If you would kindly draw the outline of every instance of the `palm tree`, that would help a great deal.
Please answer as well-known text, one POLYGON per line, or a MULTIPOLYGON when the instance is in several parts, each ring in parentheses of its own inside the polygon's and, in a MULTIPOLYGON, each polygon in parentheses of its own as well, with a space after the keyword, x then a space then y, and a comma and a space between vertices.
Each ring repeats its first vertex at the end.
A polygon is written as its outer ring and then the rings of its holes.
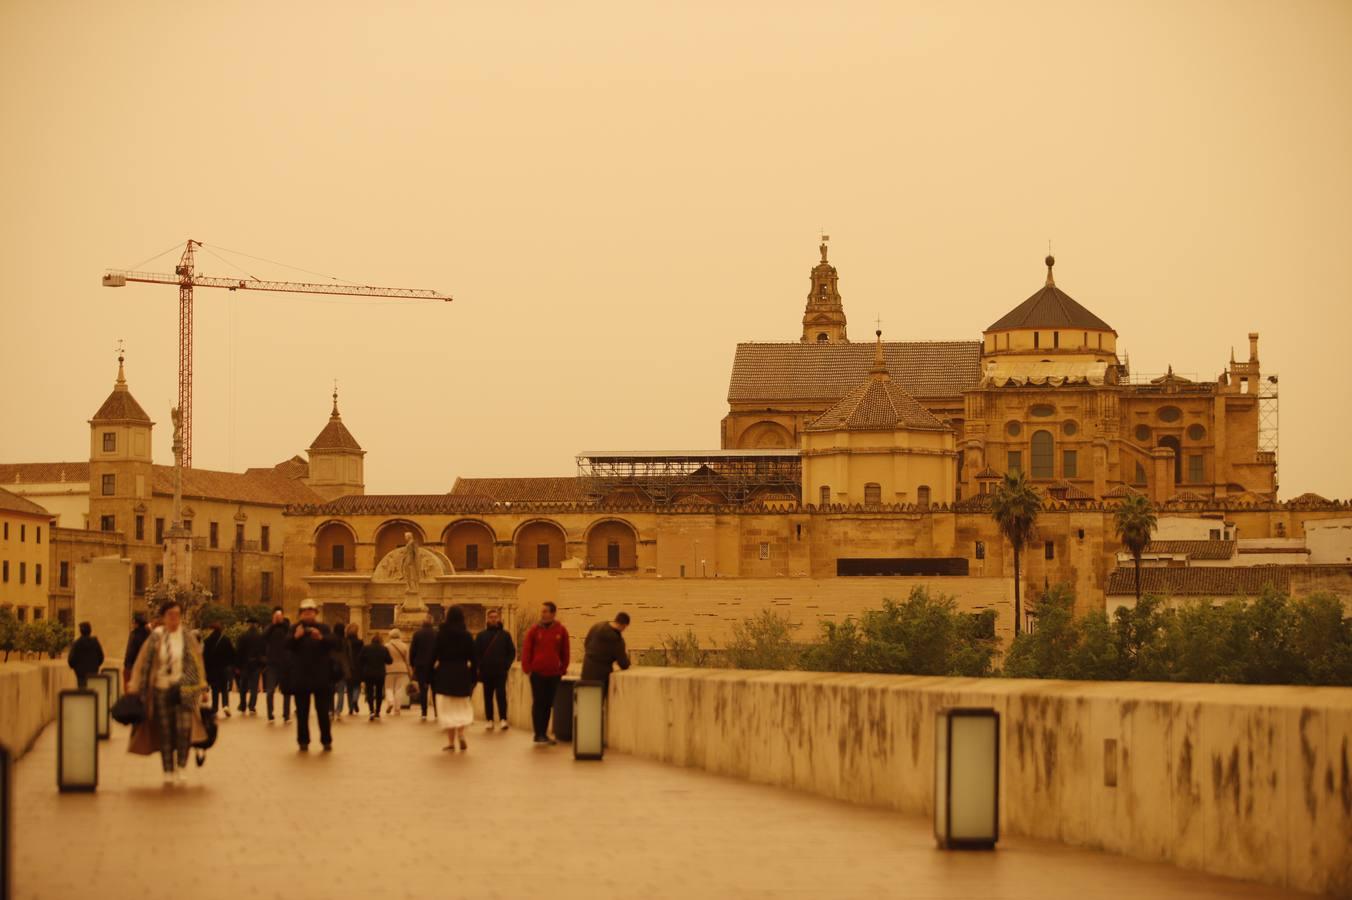
POLYGON ((1015 635, 1019 635, 1021 628, 1021 551, 1031 536, 1036 519, 1042 507, 1042 497, 1029 482, 1022 470, 1011 473, 1006 473, 1003 482, 991 493, 991 513, 1002 533, 1012 546, 1014 556, 1015 602, 1014 617, 1015 635))
POLYGON ((1140 578, 1142 554, 1150 542, 1152 533, 1155 529, 1157 524, 1155 509, 1147 497, 1143 494, 1131 493, 1114 510, 1114 522, 1117 535, 1125 549, 1133 556, 1135 570, 1135 594, 1138 605, 1141 598, 1141 585, 1140 578))

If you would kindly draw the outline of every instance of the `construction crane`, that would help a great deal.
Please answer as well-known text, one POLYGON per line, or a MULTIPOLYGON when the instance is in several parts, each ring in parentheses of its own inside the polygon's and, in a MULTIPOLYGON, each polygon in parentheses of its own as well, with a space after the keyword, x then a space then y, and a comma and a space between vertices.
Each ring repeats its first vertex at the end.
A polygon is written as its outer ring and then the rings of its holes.
POLYGON ((246 290, 419 300, 442 300, 450 303, 453 297, 430 290, 380 287, 339 283, 306 283, 202 276, 195 272, 195 250, 203 243, 189 238, 173 274, 166 274, 124 270, 108 270, 102 277, 103 287, 124 287, 127 283, 176 284, 179 288, 179 348, 178 401, 182 424, 183 465, 190 468, 192 459, 193 306, 194 286, 222 288, 232 291, 246 290))

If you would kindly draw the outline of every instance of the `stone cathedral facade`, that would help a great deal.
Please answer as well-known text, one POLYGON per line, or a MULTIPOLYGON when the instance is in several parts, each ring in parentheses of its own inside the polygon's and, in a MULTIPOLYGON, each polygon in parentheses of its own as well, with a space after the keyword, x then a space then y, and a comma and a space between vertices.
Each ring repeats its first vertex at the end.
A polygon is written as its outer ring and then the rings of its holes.
MULTIPOLYGON (((1174 499, 1276 499, 1276 451, 1263 438, 1261 402, 1275 399, 1275 376, 1265 380, 1258 353, 1258 333, 1249 333, 1247 359, 1231 359, 1212 380, 1192 381, 1168 371, 1157 378, 1137 379, 1117 353, 1118 332, 1054 283, 1054 257, 1047 256, 1045 285, 986 328, 979 341, 907 341, 883 343, 882 353, 890 378, 954 433, 952 493, 931 491, 931 499, 952 502, 983 492, 1005 472, 1020 468, 1039 484, 1066 496, 1101 499, 1134 489, 1161 503, 1174 499)), ((732 449, 800 448, 814 421, 867 377, 875 355, 872 343, 850 343, 836 268, 828 263, 826 243, 821 244, 822 262, 813 268, 800 341, 738 344, 722 430, 722 447, 732 449)), ((882 488, 887 502, 916 502, 916 494, 900 483, 882 488)), ((831 492, 832 503, 859 504, 865 499, 842 484, 831 492)), ((821 500, 815 490, 804 502, 821 500)))

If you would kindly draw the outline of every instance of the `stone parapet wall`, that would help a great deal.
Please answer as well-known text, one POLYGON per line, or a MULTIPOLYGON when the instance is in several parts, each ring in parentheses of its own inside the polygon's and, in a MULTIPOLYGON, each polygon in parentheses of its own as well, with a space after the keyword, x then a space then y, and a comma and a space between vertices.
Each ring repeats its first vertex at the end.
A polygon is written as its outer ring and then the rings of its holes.
POLYGON ((75 675, 64 659, 34 662, 12 662, 0 664, 0 742, 18 757, 25 753, 45 726, 55 718, 60 690, 76 688, 75 675))
MULTIPOLYGON (((924 816, 933 814, 934 714, 945 706, 994 707, 1002 716, 1001 827, 1005 834, 1042 838, 1305 891, 1352 892, 1352 689, 1038 681, 637 668, 612 679, 609 725, 611 749, 708 771, 924 816)), ((518 673, 513 678, 513 722, 528 720, 528 691, 518 673)))
MULTIPOLYGON (((1003 577, 882 576, 877 577, 627 579, 585 578, 558 582, 556 597, 560 619, 569 630, 574 657, 580 660, 586 631, 597 622, 609 620, 620 610, 628 612, 633 620, 624 637, 630 651, 662 647, 664 638, 692 632, 706 649, 727 647, 735 624, 768 610, 789 620, 796 641, 806 643, 819 638, 819 623, 861 616, 865 611, 880 609, 885 598, 904 602, 915 587, 954 597, 960 612, 996 611, 998 636, 1004 645, 1013 638, 1013 578, 1003 577)), ((534 618, 535 609, 525 609, 526 619, 534 618)))

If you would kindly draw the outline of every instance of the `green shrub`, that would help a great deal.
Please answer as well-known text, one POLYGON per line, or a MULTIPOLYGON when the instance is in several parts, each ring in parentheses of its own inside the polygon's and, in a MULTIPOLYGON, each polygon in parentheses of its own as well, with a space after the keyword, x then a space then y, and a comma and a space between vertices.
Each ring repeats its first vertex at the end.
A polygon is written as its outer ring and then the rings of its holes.
POLYGON ((790 623, 787 617, 779 615, 770 610, 763 610, 757 614, 734 624, 732 637, 727 648, 727 663, 731 668, 784 670, 797 668, 802 652, 791 636, 795 626, 790 623))
POLYGON ((859 621, 849 617, 842 623, 823 622, 818 641, 806 648, 803 667, 819 671, 858 672, 928 675, 978 676, 989 675, 995 648, 993 611, 974 614, 958 612, 954 598, 944 595, 931 595, 927 589, 917 585, 904 603, 885 598, 882 609, 865 612, 859 621))
POLYGON ((1119 608, 1111 624, 1101 611, 1075 619, 1070 594, 1060 587, 1047 593, 1038 604, 1037 629, 1016 638, 1005 659, 1001 674, 1012 677, 1264 684, 1352 685, 1352 618, 1347 617, 1338 598, 1324 593, 1294 600, 1284 593, 1268 590, 1251 602, 1238 598, 1219 604, 1197 598, 1169 608, 1158 597, 1146 596, 1133 608, 1119 608))
POLYGON ((703 667, 712 665, 710 651, 701 646, 698 637, 688 628, 683 634, 664 636, 660 647, 647 650, 639 654, 638 664, 646 666, 703 667))
POLYGON ((4 661, 8 662, 11 652, 21 651, 20 642, 20 634, 21 626, 10 607, 2 607, 0 611, 0 649, 4 654, 4 661))
POLYGON ((45 655, 49 658, 54 659, 67 649, 73 639, 73 629, 69 626, 64 625, 58 620, 48 619, 35 622, 19 623, 14 648, 22 653, 45 655))

